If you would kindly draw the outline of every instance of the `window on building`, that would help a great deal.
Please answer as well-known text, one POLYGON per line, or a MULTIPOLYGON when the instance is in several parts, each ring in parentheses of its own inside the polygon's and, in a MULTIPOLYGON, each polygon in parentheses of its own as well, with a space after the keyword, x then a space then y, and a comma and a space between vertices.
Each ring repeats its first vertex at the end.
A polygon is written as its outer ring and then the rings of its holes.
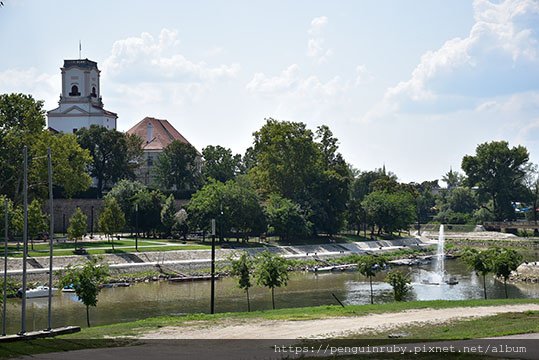
POLYGON ((147 166, 149 167, 153 166, 153 158, 152 156, 148 156, 147 161, 147 166))
POLYGON ((77 85, 73 85, 71 88, 71 93, 70 91, 69 96, 80 96, 80 91, 79 93, 78 87, 77 85))
POLYGON ((92 88, 91 96, 93 97, 97 97, 96 90, 95 86, 93 87, 92 88))

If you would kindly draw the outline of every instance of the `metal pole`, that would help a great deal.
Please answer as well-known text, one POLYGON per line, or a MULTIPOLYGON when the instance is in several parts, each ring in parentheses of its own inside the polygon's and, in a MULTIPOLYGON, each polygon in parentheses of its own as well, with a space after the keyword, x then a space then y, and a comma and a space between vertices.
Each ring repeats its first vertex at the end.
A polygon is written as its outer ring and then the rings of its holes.
POLYGON ((4 259, 3 292, 3 303, 2 314, 3 312, 2 319, 2 336, 6 336, 6 317, 7 295, 7 264, 8 242, 8 229, 9 223, 8 204, 8 200, 6 197, 5 202, 5 230, 4 234, 5 238, 4 245, 4 259))
POLYGON ((211 219, 212 236, 212 240, 211 261, 211 296, 210 313, 213 314, 215 313, 215 219, 211 219))
POLYGON ((53 250, 54 228, 54 217, 53 198, 52 165, 52 159, 51 150, 52 149, 48 148, 48 170, 49 192, 49 205, 50 219, 49 242, 50 246, 49 255, 49 282, 48 305, 48 326, 47 330, 51 331, 52 327, 52 298, 53 276, 53 250))
POLYGON ((28 242, 28 171, 28 151, 27 146, 24 146, 23 153, 23 205, 24 211, 23 218, 24 216, 23 233, 23 262, 22 285, 22 289, 21 318, 21 334, 26 334, 26 301, 27 279, 27 264, 28 242))
POLYGON ((90 239, 93 239, 94 223, 94 206, 91 206, 91 230, 90 228, 91 232, 90 239))
POLYGON ((65 238, 66 234, 66 218, 65 214, 66 213, 62 214, 63 228, 63 235, 65 238))
POLYGON ((135 235, 135 242, 136 250, 138 253, 138 204, 135 204, 135 210, 136 224, 135 235))

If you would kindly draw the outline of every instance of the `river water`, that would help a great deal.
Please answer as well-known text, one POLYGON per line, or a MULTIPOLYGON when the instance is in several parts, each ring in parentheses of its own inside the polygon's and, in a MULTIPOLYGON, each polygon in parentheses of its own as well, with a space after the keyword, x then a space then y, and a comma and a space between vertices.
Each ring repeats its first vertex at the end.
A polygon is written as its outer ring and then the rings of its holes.
MULTIPOLYGON (((209 312, 210 306, 210 282, 169 283, 161 280, 161 282, 142 283, 126 288, 106 288, 100 291, 97 308, 90 308, 90 318, 93 325, 130 321, 162 315, 209 312)), ((275 290, 276 308, 283 308, 337 304, 332 293, 345 304, 366 304, 370 302, 368 280, 355 272, 346 272, 317 274, 304 272, 295 272, 290 274, 288 286, 275 290)), ((482 279, 469 270, 458 260, 446 261, 446 272, 460 281, 457 285, 427 285, 422 283, 422 279, 428 278, 434 269, 431 265, 400 269, 410 271, 412 276, 412 291, 409 300, 460 299, 483 298, 482 279)), ((73 293, 59 293, 53 299, 53 327, 68 325, 86 326, 85 308, 73 293)), ((216 281, 216 312, 228 312, 247 311, 247 306, 245 292, 238 288, 236 278, 224 278, 216 281)), ((47 298, 27 299, 27 331, 47 328, 47 298)), ((255 285, 250 291, 252 310, 262 310, 271 309, 271 295, 269 290, 255 285)), ((17 299, 9 299, 7 309, 7 324, 8 334, 20 331, 20 311, 21 301, 17 299)), ((539 298, 539 284, 522 284, 509 284, 509 298, 539 298)), ((375 279, 373 285, 376 303, 392 301, 392 287, 383 281, 384 274, 380 273, 375 279)), ((487 276, 487 293, 489 298, 504 298, 503 283, 495 280, 492 276, 487 276)))

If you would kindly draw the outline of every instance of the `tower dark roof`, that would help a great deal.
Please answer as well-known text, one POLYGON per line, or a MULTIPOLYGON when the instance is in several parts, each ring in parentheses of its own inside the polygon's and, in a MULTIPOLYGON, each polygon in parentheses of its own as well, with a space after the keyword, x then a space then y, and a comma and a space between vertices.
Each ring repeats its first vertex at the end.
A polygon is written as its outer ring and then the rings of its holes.
POLYGON ((92 61, 87 59, 79 59, 75 60, 64 60, 64 68, 75 67, 91 69, 93 68, 97 69, 97 62, 92 61))

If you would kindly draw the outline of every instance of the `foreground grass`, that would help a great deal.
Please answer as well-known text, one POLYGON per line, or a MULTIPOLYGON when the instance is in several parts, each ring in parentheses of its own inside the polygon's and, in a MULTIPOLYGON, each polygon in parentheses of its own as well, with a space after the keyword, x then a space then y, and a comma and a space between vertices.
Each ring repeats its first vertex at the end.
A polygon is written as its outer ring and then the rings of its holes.
MULTIPOLYGON (((243 322, 255 319, 264 320, 312 320, 332 317, 359 316, 377 313, 387 313, 403 311, 411 309, 438 309, 483 306, 495 306, 530 303, 539 304, 539 299, 494 299, 496 300, 428 301, 400 302, 375 305, 357 305, 344 307, 330 306, 280 309, 271 311, 259 311, 247 313, 191 314, 183 316, 164 316, 123 323, 85 328, 79 333, 62 336, 52 339, 44 339, 0 345, 0 358, 4 358, 31 354, 82 349, 133 345, 138 341, 128 338, 167 326, 188 326, 198 322, 209 326, 225 321, 243 322)), ((500 336, 520 333, 539 332, 539 312, 502 314, 478 319, 456 321, 449 324, 418 326, 408 326, 402 330, 409 334, 406 339, 438 340, 443 339, 465 339, 492 336, 500 336)), ((387 333, 374 333, 365 335, 358 335, 357 338, 376 339, 387 338, 387 333)), ((376 359, 392 359, 391 355, 381 357, 379 353, 376 359)), ((479 357, 463 356, 462 359, 475 359, 479 357)), ((404 339, 390 339, 394 342, 402 342, 404 339)))

